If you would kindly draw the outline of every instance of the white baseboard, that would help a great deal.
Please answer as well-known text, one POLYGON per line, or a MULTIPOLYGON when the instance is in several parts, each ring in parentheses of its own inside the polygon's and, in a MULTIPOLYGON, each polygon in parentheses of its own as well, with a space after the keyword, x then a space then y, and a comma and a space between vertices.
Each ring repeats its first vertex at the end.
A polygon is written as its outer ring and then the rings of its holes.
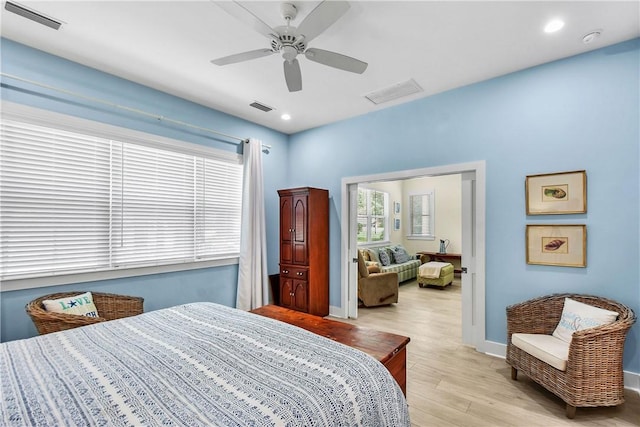
MULTIPOLYGON (((503 344, 490 341, 485 341, 482 346, 482 349, 479 348, 478 351, 484 352, 486 354, 493 356, 502 358, 506 358, 506 344, 503 344)), ((636 373, 628 371, 623 371, 624 377, 624 382, 625 388, 640 393, 640 373, 636 373)))
POLYGON ((345 310, 341 307, 334 306, 330 306, 329 309, 329 316, 339 318, 346 318, 345 314, 345 310))

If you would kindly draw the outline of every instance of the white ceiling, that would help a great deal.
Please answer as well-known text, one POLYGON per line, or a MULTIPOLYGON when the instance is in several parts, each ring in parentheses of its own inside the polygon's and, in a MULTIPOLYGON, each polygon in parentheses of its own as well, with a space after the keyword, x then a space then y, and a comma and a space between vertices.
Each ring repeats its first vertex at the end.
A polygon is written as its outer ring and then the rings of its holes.
MULTIPOLYGON (((36 1, 18 0, 17 3, 63 22, 61 29, 56 31, 9 12, 2 8, 1 35, 6 38, 263 125, 288 134, 370 112, 544 63, 631 39, 640 36, 640 3, 636 1, 467 1, 355 1, 344 15, 324 33, 312 40, 309 46, 337 52, 357 58, 370 64, 363 75, 354 74, 321 65, 299 56, 304 90, 289 94, 284 81, 281 56, 275 55, 221 67, 211 64, 211 59, 270 46, 268 40, 209 1, 36 1), (413 78, 425 91, 376 106, 363 96, 369 93, 413 78), (543 27, 551 18, 562 18, 567 24, 555 34, 544 34, 543 27), (583 44, 582 37, 595 29, 603 30, 602 35, 590 44, 583 44), (254 100, 276 108, 268 113, 249 107, 254 100), (279 119, 284 111, 292 115, 290 122, 279 119)), ((271 27, 283 25, 278 2, 257 1, 241 3, 271 27)), ((319 2, 293 0, 299 15, 291 24, 297 26, 319 2)))

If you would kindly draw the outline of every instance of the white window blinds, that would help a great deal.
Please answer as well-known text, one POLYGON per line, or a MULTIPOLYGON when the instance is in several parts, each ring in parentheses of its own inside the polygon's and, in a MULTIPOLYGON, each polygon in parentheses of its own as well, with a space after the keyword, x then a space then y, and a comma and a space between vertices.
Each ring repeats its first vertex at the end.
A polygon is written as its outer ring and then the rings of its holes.
POLYGON ((410 210, 411 232, 410 236, 415 237, 434 237, 434 211, 433 207, 434 201, 434 194, 432 190, 424 194, 414 195, 410 195, 410 210))
POLYGON ((237 161, 213 158, 80 134, 11 120, 2 119, 0 145, 0 280, 156 265, 182 263, 237 255, 239 250, 242 167, 237 161))

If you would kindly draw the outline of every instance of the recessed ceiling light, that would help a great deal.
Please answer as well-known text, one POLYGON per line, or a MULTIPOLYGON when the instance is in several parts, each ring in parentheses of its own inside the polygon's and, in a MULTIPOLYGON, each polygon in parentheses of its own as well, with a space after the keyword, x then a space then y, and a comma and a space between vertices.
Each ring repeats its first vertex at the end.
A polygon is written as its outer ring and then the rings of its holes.
POLYGON ((287 121, 285 120, 290 120, 291 118, 291 116, 290 115, 285 113, 281 115, 281 119, 287 121))
POLYGON ((556 19, 551 21, 545 26, 544 31, 547 33, 551 33, 559 31, 564 26, 564 22, 562 20, 556 19))

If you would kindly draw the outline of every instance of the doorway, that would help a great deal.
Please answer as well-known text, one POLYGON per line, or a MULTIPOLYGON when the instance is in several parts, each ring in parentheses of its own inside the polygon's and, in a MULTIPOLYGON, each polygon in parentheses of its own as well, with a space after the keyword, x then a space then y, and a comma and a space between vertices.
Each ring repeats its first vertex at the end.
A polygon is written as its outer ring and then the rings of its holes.
POLYGON ((341 267, 341 313, 331 313, 337 316, 347 318, 357 318, 358 303, 357 298, 357 189, 359 184, 370 182, 394 181, 414 178, 461 174, 462 214, 462 256, 461 265, 464 271, 461 275, 462 291, 462 331, 463 343, 474 347, 479 351, 485 351, 485 230, 485 161, 474 162, 370 175, 342 178, 342 245, 343 263, 341 267))

